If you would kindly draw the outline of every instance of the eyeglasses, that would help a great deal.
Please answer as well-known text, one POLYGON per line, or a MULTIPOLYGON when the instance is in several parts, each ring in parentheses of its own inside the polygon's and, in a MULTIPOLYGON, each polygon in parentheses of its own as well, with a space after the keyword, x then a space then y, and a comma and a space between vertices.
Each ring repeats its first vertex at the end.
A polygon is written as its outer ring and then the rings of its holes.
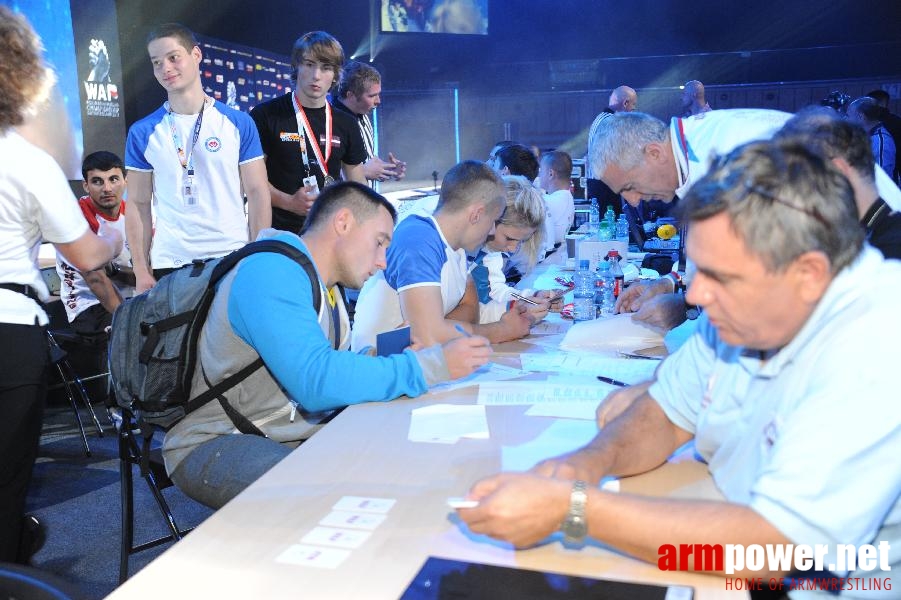
POLYGON ((753 184, 750 180, 745 180, 744 186, 748 194, 755 194, 764 198, 774 203, 776 203, 802 213, 816 220, 825 228, 830 231, 834 228, 832 226, 815 206, 808 208, 795 204, 777 196, 771 192, 757 185, 753 184))

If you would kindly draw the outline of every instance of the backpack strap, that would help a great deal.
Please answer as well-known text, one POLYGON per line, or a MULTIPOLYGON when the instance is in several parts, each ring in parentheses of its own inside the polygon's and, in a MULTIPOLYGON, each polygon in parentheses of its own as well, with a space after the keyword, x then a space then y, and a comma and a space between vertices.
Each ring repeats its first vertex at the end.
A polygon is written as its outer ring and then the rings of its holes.
MULTIPOLYGON (((205 323, 215 294, 216 286, 228 272, 242 260, 250 255, 262 252, 274 252, 290 258, 303 268, 311 282, 312 297, 315 313, 319 313, 322 300, 318 277, 311 261, 308 256, 292 245, 276 240, 267 239, 250 243, 226 256, 218 263, 211 274, 207 289, 194 315, 194 319, 205 323)), ((256 426, 234 408, 224 396, 225 392, 233 388, 264 365, 262 358, 257 359, 237 372, 212 386, 201 366, 203 377, 209 389, 185 403, 185 414, 189 414, 213 399, 217 398, 232 422, 241 433, 265 436, 256 426)), ((193 327, 193 336, 185 341, 196 357, 196 349, 202 327, 193 327)), ((194 364, 185 369, 185 383, 189 385, 193 376, 194 364)))

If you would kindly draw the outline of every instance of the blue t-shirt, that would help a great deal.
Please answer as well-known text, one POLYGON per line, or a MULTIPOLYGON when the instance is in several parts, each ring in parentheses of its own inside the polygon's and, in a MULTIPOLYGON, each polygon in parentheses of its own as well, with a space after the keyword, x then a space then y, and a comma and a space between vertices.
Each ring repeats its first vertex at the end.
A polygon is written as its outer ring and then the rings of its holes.
POLYGON ((461 249, 454 250, 448 243, 434 218, 430 216, 412 215, 399 223, 387 252, 387 268, 370 278, 363 287, 357 303, 352 343, 352 349, 358 350, 366 346, 374 346, 376 334, 394 329, 406 320, 402 313, 398 293, 415 287, 428 286, 440 287, 445 315, 457 306, 464 295, 468 275, 465 251, 461 249))

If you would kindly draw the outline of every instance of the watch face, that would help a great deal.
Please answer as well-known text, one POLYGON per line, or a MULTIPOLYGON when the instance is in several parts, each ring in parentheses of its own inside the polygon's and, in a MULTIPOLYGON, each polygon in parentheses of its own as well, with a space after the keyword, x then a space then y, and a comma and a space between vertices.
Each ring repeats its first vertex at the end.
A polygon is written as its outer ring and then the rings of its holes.
POLYGON ((565 520, 562 528, 565 536, 577 541, 581 541, 587 534, 587 522, 583 517, 575 516, 570 516, 565 520))

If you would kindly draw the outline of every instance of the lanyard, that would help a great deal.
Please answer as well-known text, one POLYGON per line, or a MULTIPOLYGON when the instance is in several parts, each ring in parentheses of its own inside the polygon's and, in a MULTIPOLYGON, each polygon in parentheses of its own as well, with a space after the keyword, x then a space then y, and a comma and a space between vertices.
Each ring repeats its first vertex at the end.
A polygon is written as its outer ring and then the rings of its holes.
POLYGON ((359 119, 360 126, 364 143, 367 153, 367 158, 370 159, 374 158, 376 154, 374 150, 374 131, 370 120, 367 115, 362 115, 359 119))
POLYGON ((689 151, 686 137, 684 133, 683 121, 682 117, 677 119, 679 138, 679 143, 685 159, 685 181, 688 181, 689 177, 689 151))
POLYGON ((295 94, 292 95, 295 107, 296 116, 300 138, 301 154, 304 165, 309 173, 309 164, 306 152, 306 138, 310 139, 310 146, 316 158, 322 173, 325 178, 329 178, 327 162, 331 155, 332 123, 332 116, 330 103, 326 102, 325 107, 325 124, 326 130, 325 134, 326 140, 324 156, 313 130, 306 116, 304 108, 298 100, 295 94))
POLYGON ((204 97, 204 101, 194 125, 192 140, 190 147, 186 150, 182 147, 181 138, 177 128, 173 117, 173 113, 168 102, 166 102, 165 107, 167 114, 167 119, 179 162, 184 170, 187 170, 189 175, 193 175, 194 171, 193 166, 193 152, 199 138, 202 122, 203 113, 206 105, 206 97, 204 97))

